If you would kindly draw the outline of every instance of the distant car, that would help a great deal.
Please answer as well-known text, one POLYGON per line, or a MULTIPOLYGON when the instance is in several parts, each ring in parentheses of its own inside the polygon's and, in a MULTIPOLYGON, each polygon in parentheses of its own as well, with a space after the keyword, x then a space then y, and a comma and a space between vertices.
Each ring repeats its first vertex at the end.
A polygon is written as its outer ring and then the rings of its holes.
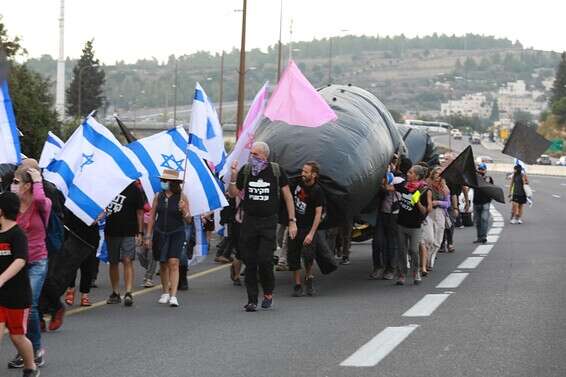
POLYGON ((481 144, 481 139, 479 133, 473 133, 470 137, 470 143, 473 144, 481 144))
POLYGON ((563 157, 560 157, 558 161, 557 160, 556 165, 561 166, 566 166, 566 156, 561 156, 563 157))
POLYGON ((462 135, 461 131, 457 129, 453 129, 451 132, 452 136, 455 140, 462 140, 462 135))
POLYGON ((552 165, 552 160, 551 162, 550 156, 542 154, 536 161, 536 164, 541 165, 552 165))
POLYGON ((483 163, 494 163, 494 159, 489 156, 478 156, 476 159, 476 163, 478 164, 483 163))

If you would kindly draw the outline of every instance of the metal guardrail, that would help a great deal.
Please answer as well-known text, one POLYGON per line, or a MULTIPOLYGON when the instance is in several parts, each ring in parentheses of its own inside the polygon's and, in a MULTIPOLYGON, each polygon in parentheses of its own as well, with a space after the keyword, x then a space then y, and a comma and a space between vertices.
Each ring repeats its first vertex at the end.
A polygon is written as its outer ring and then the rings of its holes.
MULTIPOLYGON (((566 176, 566 166, 558 166, 536 165, 527 165, 526 172, 530 175, 560 176, 566 176)), ((514 164, 504 163, 493 163, 488 165, 487 163, 488 171, 508 173, 512 173, 514 168, 514 164)))

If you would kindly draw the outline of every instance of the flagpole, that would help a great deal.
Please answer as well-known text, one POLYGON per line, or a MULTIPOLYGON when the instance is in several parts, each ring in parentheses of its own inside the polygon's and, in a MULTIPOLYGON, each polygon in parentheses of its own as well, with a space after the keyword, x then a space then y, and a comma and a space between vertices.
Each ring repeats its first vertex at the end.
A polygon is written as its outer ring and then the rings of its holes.
POLYGON ((283 0, 281 0, 280 5, 280 22, 279 26, 280 26, 279 32, 278 51, 278 58, 277 77, 277 82, 279 82, 281 73, 281 69, 282 51, 282 31, 283 11, 283 0))
POLYGON ((239 133, 242 126, 244 114, 245 86, 245 54, 246 32, 246 22, 247 4, 247 0, 243 0, 242 17, 241 45, 240 50, 239 80, 238 99, 237 117, 236 132, 236 139, 239 133))

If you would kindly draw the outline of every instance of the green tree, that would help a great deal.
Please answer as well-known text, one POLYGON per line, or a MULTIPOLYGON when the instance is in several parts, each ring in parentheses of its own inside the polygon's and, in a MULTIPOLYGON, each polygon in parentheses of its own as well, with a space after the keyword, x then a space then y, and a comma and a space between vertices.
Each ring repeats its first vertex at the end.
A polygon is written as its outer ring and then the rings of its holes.
POLYGON ((494 100, 492 107, 491 113, 490 114, 489 121, 492 122, 498 121, 500 117, 500 113, 499 109, 498 102, 497 100, 494 100))
POLYGON ((552 96, 550 101, 551 107, 557 102, 566 97, 566 52, 563 52, 561 56, 561 60, 558 66, 553 87, 552 92, 552 96))
POLYGON ((83 117, 87 115, 92 111, 101 108, 105 102, 104 90, 105 78, 105 73, 100 65, 99 60, 94 56, 93 39, 86 42, 85 47, 83 48, 81 57, 73 70, 73 77, 66 94, 67 103, 66 110, 69 115, 77 117, 83 117))
POLYGON ((555 102, 552 106, 552 113, 558 118, 558 122, 561 124, 566 125, 566 97, 562 97, 561 99, 555 102))
POLYGON ((23 135, 20 140, 23 153, 28 156, 38 158, 49 130, 59 133, 59 123, 53 105, 55 100, 50 92, 51 83, 36 73, 29 70, 26 65, 18 64, 14 59, 17 55, 22 55, 26 52, 17 38, 10 40, 7 36, 6 30, 0 18, 0 51, 4 52, 7 59, 6 64, 9 69, 8 82, 10 93, 12 99, 17 126, 23 135))

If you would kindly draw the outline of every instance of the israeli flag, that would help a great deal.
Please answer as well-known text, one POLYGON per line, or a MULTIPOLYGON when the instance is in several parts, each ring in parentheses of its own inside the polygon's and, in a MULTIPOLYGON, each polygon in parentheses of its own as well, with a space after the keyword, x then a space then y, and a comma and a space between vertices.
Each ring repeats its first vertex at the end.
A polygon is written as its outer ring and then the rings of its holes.
POLYGON ((208 255, 209 248, 208 241, 206 236, 206 232, 203 227, 202 221, 199 215, 193 218, 195 233, 195 245, 193 253, 193 258, 189 260, 189 266, 197 264, 205 260, 208 255))
POLYGON ((9 93, 8 84, 7 80, 5 80, 0 86, 0 163, 7 163, 19 165, 21 161, 21 152, 19 136, 19 132, 16 125, 16 121, 12 103, 9 93))
POLYGON ((153 203, 154 196, 161 191, 160 181, 160 177, 164 169, 176 170, 182 175, 185 169, 186 161, 186 150, 188 135, 181 125, 163 132, 129 143, 126 147, 134 153, 137 158, 135 162, 138 169, 142 174, 141 180, 142 186, 148 199, 149 203, 153 203))
POLYGON ((131 160, 127 152, 109 130, 97 122, 93 117, 89 116, 77 130, 73 133, 56 158, 47 167, 44 171, 44 178, 53 183, 66 197, 65 206, 85 223, 89 225, 95 222, 97 218, 118 194, 132 182, 141 176, 131 160))
POLYGON ((136 165, 142 173, 142 185, 151 203, 155 195, 161 191, 160 182, 160 176, 164 169, 172 169, 181 172, 185 171, 183 190, 189 201, 189 208, 191 215, 195 216, 222 208, 228 205, 221 189, 212 173, 203 160, 193 151, 188 146, 188 136, 185 130, 181 126, 131 143, 126 147, 134 153, 137 158, 136 165))
POLYGON ((190 138, 190 147, 197 155, 213 164, 215 168, 215 172, 220 172, 224 166, 227 156, 225 150, 223 132, 215 109, 210 100, 198 82, 197 81, 191 114, 191 121, 189 130, 190 138))
POLYGON ((40 158, 39 164, 40 168, 46 168, 52 160, 56 157, 63 147, 64 142, 53 133, 50 130, 48 133, 47 139, 44 145, 40 158))

